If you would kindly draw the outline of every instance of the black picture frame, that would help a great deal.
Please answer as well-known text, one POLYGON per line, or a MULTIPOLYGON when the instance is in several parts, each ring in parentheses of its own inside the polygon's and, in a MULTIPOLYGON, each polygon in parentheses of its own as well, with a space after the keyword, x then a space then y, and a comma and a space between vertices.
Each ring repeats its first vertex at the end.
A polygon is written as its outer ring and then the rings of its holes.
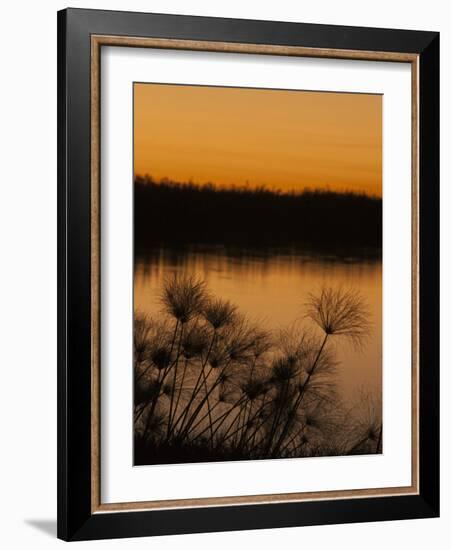
POLYGON ((154 14, 77 9, 68 9, 58 12, 58 537, 65 540, 79 540, 204 532, 435 517, 439 516, 439 32, 413 31, 154 14), (419 159, 419 494, 411 495, 194 508, 93 513, 91 507, 91 244, 91 115, 91 35, 105 35, 292 46, 341 50, 408 53, 418 55, 419 65, 419 159))

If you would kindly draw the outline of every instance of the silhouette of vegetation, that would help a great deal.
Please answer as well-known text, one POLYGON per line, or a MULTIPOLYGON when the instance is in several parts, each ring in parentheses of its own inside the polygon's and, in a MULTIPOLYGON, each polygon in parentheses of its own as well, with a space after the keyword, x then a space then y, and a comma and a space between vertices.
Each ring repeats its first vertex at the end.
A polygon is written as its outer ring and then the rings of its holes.
POLYGON ((161 295, 162 313, 155 320, 135 312, 134 341, 134 404, 135 464, 171 463, 380 453, 382 449, 382 425, 379 408, 370 396, 365 396, 360 404, 349 409, 341 401, 336 388, 335 375, 339 367, 335 355, 335 345, 344 340, 361 349, 370 330, 366 304, 358 292, 324 287, 318 294, 312 294, 299 321, 290 328, 271 333, 249 320, 231 303, 210 295, 204 282, 194 277, 175 276, 166 280, 161 295))
POLYGON ((172 247, 194 244, 233 247, 300 247, 337 254, 370 255, 380 256, 382 241, 382 200, 376 197, 348 192, 341 193, 329 191, 307 190, 299 193, 275 191, 262 187, 254 189, 246 187, 219 187, 212 184, 200 186, 190 182, 180 183, 164 179, 158 182, 149 177, 137 176, 134 185, 135 246, 137 254, 145 254, 149 249, 168 244, 172 247))

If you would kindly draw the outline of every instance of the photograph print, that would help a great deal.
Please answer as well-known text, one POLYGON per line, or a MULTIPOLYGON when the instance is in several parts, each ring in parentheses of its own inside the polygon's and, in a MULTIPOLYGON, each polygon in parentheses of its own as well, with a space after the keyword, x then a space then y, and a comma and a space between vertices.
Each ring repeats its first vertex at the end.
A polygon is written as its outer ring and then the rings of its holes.
POLYGON ((134 465, 165 464, 381 454, 383 450, 382 388, 382 95, 291 90, 142 83, 133 83, 134 214, 134 404, 134 465))

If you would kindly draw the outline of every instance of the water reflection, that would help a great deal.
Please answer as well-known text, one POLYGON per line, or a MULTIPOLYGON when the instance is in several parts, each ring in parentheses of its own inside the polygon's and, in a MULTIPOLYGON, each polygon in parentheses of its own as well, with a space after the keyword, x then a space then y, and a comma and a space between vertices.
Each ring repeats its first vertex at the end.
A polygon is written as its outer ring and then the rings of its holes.
POLYGON ((381 331, 382 299, 382 266, 380 260, 370 257, 366 259, 345 256, 338 258, 334 256, 317 255, 304 251, 289 249, 277 252, 269 249, 232 251, 221 248, 207 248, 193 247, 185 250, 162 248, 153 250, 149 255, 136 257, 135 268, 134 299, 135 309, 152 316, 158 315, 161 310, 159 299, 163 281, 167 277, 177 273, 195 274, 204 280, 212 293, 235 304, 252 319, 261 322, 268 330, 278 330, 302 318, 304 314, 303 305, 307 301, 309 292, 314 292, 324 284, 358 289, 367 300, 372 317, 372 332, 363 351, 359 353, 349 346, 342 345, 336 350, 340 364, 338 381, 343 397, 347 399, 354 399, 362 387, 378 395, 381 391, 382 369, 382 335, 381 331))

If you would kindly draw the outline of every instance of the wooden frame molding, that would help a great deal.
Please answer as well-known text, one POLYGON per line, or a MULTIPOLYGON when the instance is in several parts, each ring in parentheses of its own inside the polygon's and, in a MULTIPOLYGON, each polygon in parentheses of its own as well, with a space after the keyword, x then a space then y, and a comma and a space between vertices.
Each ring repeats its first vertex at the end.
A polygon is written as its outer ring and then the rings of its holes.
POLYGON ((193 508, 219 506, 318 501, 342 499, 407 495, 418 495, 420 485, 419 470, 419 269, 419 96, 420 66, 418 53, 411 53, 334 49, 224 42, 102 35, 92 34, 91 39, 91 259, 91 437, 91 513, 96 514, 137 510, 162 510, 174 508, 193 508), (102 504, 100 486, 100 199, 101 178, 100 171, 100 78, 101 71, 100 54, 102 46, 150 48, 288 56, 381 61, 410 63, 412 78, 412 308, 413 315, 412 322, 412 484, 408 487, 399 487, 302 493, 276 494, 210 498, 102 504))

